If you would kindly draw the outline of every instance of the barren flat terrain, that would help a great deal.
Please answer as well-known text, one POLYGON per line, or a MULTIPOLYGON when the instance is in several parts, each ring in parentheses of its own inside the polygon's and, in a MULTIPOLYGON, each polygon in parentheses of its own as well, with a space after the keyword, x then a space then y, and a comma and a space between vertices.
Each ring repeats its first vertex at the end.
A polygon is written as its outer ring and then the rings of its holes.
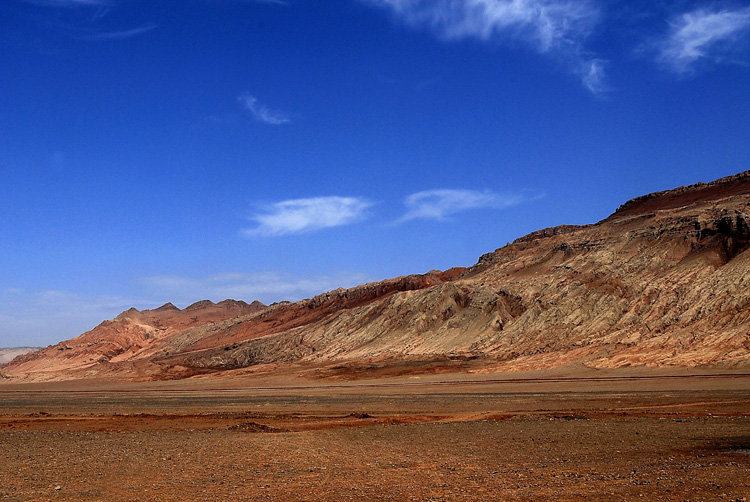
POLYGON ((739 372, 621 370, 617 371, 497 374, 450 373, 394 376, 377 380, 300 378, 294 372, 147 383, 84 383, 4 384, 0 388, 0 499, 13 501, 50 500, 670 500, 743 500, 750 497, 750 374, 739 372))

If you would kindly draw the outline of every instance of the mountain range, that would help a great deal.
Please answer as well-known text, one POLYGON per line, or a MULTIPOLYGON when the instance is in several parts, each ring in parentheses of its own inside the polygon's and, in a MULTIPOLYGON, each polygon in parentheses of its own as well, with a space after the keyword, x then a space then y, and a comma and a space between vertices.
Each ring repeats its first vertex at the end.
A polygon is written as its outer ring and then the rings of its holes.
POLYGON ((483 371, 514 371, 578 365, 599 369, 629 366, 750 368, 750 171, 729 177, 638 197, 623 204, 611 216, 593 225, 562 225, 533 232, 479 258, 474 266, 401 277, 328 292, 307 300, 266 305, 232 300, 199 302, 181 310, 169 303, 154 310, 129 310, 75 338, 19 357, 1 368, 4 379, 45 380, 84 378, 111 378, 135 380, 182 378, 200 374, 218 375, 244 371, 271 371, 280 367, 313 368, 320 374, 368 372, 375 375, 384 368, 408 368, 412 371, 444 371, 477 368, 483 371))

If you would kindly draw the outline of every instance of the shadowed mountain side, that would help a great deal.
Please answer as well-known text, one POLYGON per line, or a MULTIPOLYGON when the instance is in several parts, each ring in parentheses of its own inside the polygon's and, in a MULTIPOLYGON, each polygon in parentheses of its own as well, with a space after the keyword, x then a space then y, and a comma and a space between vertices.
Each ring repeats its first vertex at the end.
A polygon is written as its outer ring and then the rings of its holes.
POLYGON ((448 357, 480 359, 485 369, 522 370, 581 364, 592 367, 667 366, 750 367, 750 171, 707 184, 699 184, 632 199, 605 220, 593 225, 555 227, 534 232, 480 258, 474 267, 398 278, 331 292, 295 303, 284 302, 259 310, 202 317, 203 306, 179 311, 169 304, 153 311, 128 311, 78 338, 15 360, 2 370, 7 376, 21 378, 77 378, 87 376, 115 376, 119 378, 173 378, 269 363, 295 362, 315 365, 398 364, 405 361, 428 361, 448 357))

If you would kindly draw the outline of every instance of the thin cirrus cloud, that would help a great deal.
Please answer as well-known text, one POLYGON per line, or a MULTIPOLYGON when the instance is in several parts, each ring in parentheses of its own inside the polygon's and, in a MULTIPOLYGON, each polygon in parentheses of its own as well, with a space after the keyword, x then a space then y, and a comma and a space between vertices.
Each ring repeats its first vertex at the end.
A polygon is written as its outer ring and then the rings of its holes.
POLYGON ((742 50, 747 48, 750 31, 750 7, 732 10, 719 10, 697 9, 677 16, 670 21, 668 34, 658 45, 658 60, 680 76, 693 73, 700 62, 719 62, 729 59, 742 50))
POLYGON ((127 30, 103 32, 99 32, 80 37, 81 39, 88 40, 122 40, 139 36, 159 27, 155 24, 148 24, 143 26, 127 30))
POLYGON ((604 82, 604 61, 589 56, 582 43, 590 35, 600 19, 600 10, 595 2, 588 0, 359 0, 365 3, 388 9, 400 20, 415 28, 426 28, 445 40, 456 40, 472 38, 488 42, 497 42, 521 40, 538 52, 559 60, 574 74, 581 78, 583 85, 593 93, 600 93, 606 90, 604 82))
POLYGON ((52 7, 68 9, 93 9, 93 15, 85 22, 74 23, 61 21, 58 16, 48 19, 42 18, 44 25, 53 29, 72 39, 83 41, 105 41, 130 39, 152 31, 159 27, 156 23, 150 23, 132 28, 113 30, 103 30, 100 21, 106 17, 117 2, 113 0, 18 0, 24 3, 44 7, 52 7))
POLYGON ((324 197, 295 199, 281 201, 265 207, 263 211, 250 217, 257 225, 253 228, 243 230, 244 235, 250 237, 263 237, 305 233, 322 229, 347 225, 365 219, 367 210, 373 205, 369 201, 356 197, 328 196, 324 197))
POLYGON ((238 99, 245 109, 250 112, 253 117, 256 121, 272 125, 280 125, 290 123, 291 119, 290 115, 284 112, 270 109, 264 105, 260 104, 256 98, 249 94, 244 94, 238 98, 238 99))
POLYGON ((108 0, 20 0, 25 3, 43 6, 68 7, 97 6, 103 6, 110 5, 112 2, 108 0))
POLYGON ((483 208, 500 209, 510 207, 521 203, 528 199, 526 195, 518 194, 501 195, 487 190, 483 191, 454 189, 438 189, 418 192, 410 195, 403 201, 408 211, 396 223, 401 223, 418 219, 429 219, 441 221, 445 221, 451 216, 465 211, 483 208))
POLYGON ((599 95, 604 93, 608 90, 608 86, 605 83, 605 60, 594 59, 587 61, 581 61, 578 72, 581 78, 582 83, 592 94, 599 95))

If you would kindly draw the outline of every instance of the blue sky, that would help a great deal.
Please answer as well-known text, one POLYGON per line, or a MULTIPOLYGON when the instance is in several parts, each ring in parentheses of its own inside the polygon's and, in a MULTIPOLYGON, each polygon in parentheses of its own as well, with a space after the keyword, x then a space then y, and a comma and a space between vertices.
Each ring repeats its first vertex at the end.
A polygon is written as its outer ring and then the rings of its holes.
POLYGON ((152 308, 170 300, 181 308, 199 299, 296 300, 341 286, 475 263, 478 257, 528 232, 548 226, 597 222, 630 197, 750 169, 750 6, 749 2, 545 0, 183 0, 3 0, 0 4, 0 340, 0 346, 44 345, 70 338, 129 307, 152 308))

